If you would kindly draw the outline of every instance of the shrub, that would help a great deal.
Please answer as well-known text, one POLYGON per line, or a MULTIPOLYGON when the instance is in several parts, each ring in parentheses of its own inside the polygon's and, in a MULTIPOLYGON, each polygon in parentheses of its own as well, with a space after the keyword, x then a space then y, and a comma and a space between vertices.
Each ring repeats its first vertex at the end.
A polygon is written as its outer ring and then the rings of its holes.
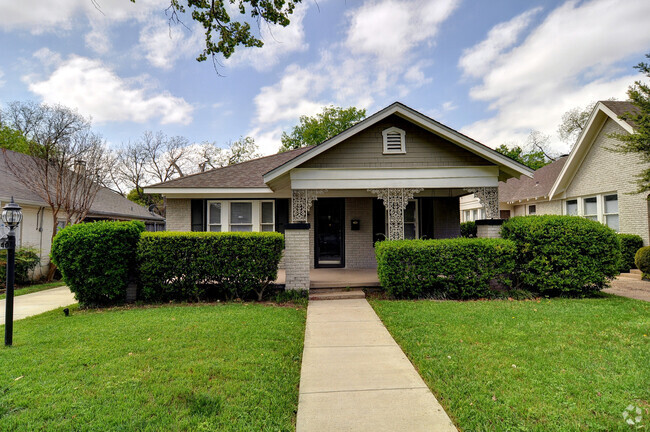
POLYGON ((473 221, 468 221, 460 224, 461 233, 461 237, 470 238, 475 238, 477 235, 477 227, 475 222, 473 221))
MULTIPOLYGON (((30 282, 29 272, 33 270, 40 262, 39 254, 37 249, 25 247, 27 248, 17 248, 15 255, 15 282, 18 284, 26 284, 30 282)), ((6 287, 6 274, 7 254, 7 250, 0 250, 0 283, 4 289, 6 287)))
POLYGON ((141 221, 123 222, 113 222, 101 221, 90 223, 72 225, 60 231, 53 240, 51 258, 61 271, 64 280, 81 304, 88 306, 117 304, 125 301, 127 285, 135 270, 136 247, 141 233, 146 228, 141 221))
POLYGON ((174 300, 197 300, 216 297, 220 293, 229 298, 246 298, 254 291, 261 301, 265 289, 277 276, 278 266, 284 246, 284 238, 282 234, 271 232, 251 233, 163 232, 143 234, 138 246, 137 256, 140 279, 140 294, 142 299, 149 302, 156 302, 174 300))
POLYGON ((517 246, 517 264, 513 278, 521 288, 547 295, 570 294, 568 295, 584 294, 601 289, 617 274, 621 256, 619 239, 613 230, 598 222, 575 216, 544 215, 536 216, 515 217, 506 221, 502 227, 501 234, 503 238, 513 240, 517 246))
POLYGON ((635 263, 637 268, 641 270, 644 279, 650 279, 650 246, 640 248, 635 255, 635 263))
POLYGON ((509 275, 515 267, 515 246, 513 242, 500 239, 470 239, 459 238, 443 240, 409 240, 385 241, 376 245, 379 279, 383 288, 392 296, 398 298, 439 297, 463 299, 483 297, 489 294, 492 280, 509 287, 509 275))
POLYGON ((640 236, 632 234, 618 234, 621 245, 622 260, 619 269, 621 273, 630 271, 630 269, 636 268, 635 263, 635 255, 638 250, 643 247, 643 240, 640 236))

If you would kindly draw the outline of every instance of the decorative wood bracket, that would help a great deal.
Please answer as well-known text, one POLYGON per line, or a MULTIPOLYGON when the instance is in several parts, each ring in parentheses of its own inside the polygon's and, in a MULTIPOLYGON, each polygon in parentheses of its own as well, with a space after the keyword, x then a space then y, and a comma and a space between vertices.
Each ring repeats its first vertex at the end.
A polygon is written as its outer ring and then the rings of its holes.
POLYGON ((495 219, 499 218, 499 204, 498 187, 479 187, 477 188, 466 188, 467 191, 474 194, 479 200, 483 206, 486 212, 486 217, 489 219, 495 219))
POLYGON ((308 213, 311 207, 312 203, 316 200, 318 195, 325 193, 328 190, 324 189, 313 190, 309 189, 302 190, 292 189, 291 208, 291 222, 294 223, 307 222, 308 213))
POLYGON ((404 211, 409 201, 416 194, 422 191, 422 188, 385 188, 383 189, 368 189, 369 192, 374 194, 383 201, 384 205, 388 212, 388 239, 393 240, 404 239, 404 211))

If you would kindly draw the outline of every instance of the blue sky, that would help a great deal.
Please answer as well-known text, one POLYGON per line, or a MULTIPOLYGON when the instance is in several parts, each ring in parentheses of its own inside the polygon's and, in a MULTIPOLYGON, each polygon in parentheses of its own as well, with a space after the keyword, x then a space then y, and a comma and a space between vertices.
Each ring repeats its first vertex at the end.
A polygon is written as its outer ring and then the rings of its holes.
POLYGON ((307 0, 298 7, 289 28, 261 27, 266 45, 260 49, 240 49, 231 59, 222 61, 218 77, 210 62, 197 63, 194 59, 202 48, 202 35, 188 19, 189 30, 179 26, 168 27, 164 10, 169 0, 95 0, 101 11, 89 0, 21 0, 4 5, 0 31, 0 103, 23 100, 62 104, 75 108, 83 115, 92 116, 94 127, 115 147, 150 130, 185 136, 193 142, 211 141, 223 145, 241 136, 252 135, 265 155, 277 151, 281 132, 291 129, 301 114, 315 114, 325 105, 365 107, 370 114, 398 100, 488 145, 522 142, 533 128, 552 136, 552 144, 559 152, 567 148, 555 135, 563 112, 599 99, 625 98, 625 89, 640 76, 632 68, 650 49, 650 2, 643 0, 537 1, 503 0, 482 1, 458 0, 403 1, 307 0))

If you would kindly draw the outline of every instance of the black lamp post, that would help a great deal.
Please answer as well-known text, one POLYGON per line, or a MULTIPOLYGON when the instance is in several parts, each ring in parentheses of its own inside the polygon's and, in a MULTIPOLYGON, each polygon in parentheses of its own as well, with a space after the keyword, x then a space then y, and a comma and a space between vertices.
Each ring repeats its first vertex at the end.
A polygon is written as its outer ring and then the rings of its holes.
POLYGON ((3 207, 2 216, 2 220, 9 229, 6 237, 2 239, 1 247, 7 249, 6 286, 6 301, 5 324, 5 346, 12 346, 13 328, 14 284, 15 276, 15 250, 16 246, 15 229, 22 220, 23 215, 20 206, 14 202, 12 196, 11 202, 3 207))

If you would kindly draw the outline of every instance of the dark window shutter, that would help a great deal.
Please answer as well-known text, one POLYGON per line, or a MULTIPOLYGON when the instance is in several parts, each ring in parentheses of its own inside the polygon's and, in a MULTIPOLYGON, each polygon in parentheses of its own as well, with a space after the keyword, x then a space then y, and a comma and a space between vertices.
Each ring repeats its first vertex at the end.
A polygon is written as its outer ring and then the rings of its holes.
POLYGON ((285 225, 289 223, 289 199, 275 199, 275 230, 280 233, 284 234, 285 230, 285 225))
POLYGON ((434 202, 432 197, 424 197, 419 199, 419 220, 420 232, 419 234, 421 239, 434 239, 434 217, 433 202, 434 202))
POLYGON ((385 226, 386 222, 385 208, 383 202, 375 197, 373 200, 373 223, 372 227, 373 231, 373 244, 386 239, 386 230, 385 226))
POLYGON ((197 199, 191 199, 191 231, 205 231, 205 200, 197 199))

